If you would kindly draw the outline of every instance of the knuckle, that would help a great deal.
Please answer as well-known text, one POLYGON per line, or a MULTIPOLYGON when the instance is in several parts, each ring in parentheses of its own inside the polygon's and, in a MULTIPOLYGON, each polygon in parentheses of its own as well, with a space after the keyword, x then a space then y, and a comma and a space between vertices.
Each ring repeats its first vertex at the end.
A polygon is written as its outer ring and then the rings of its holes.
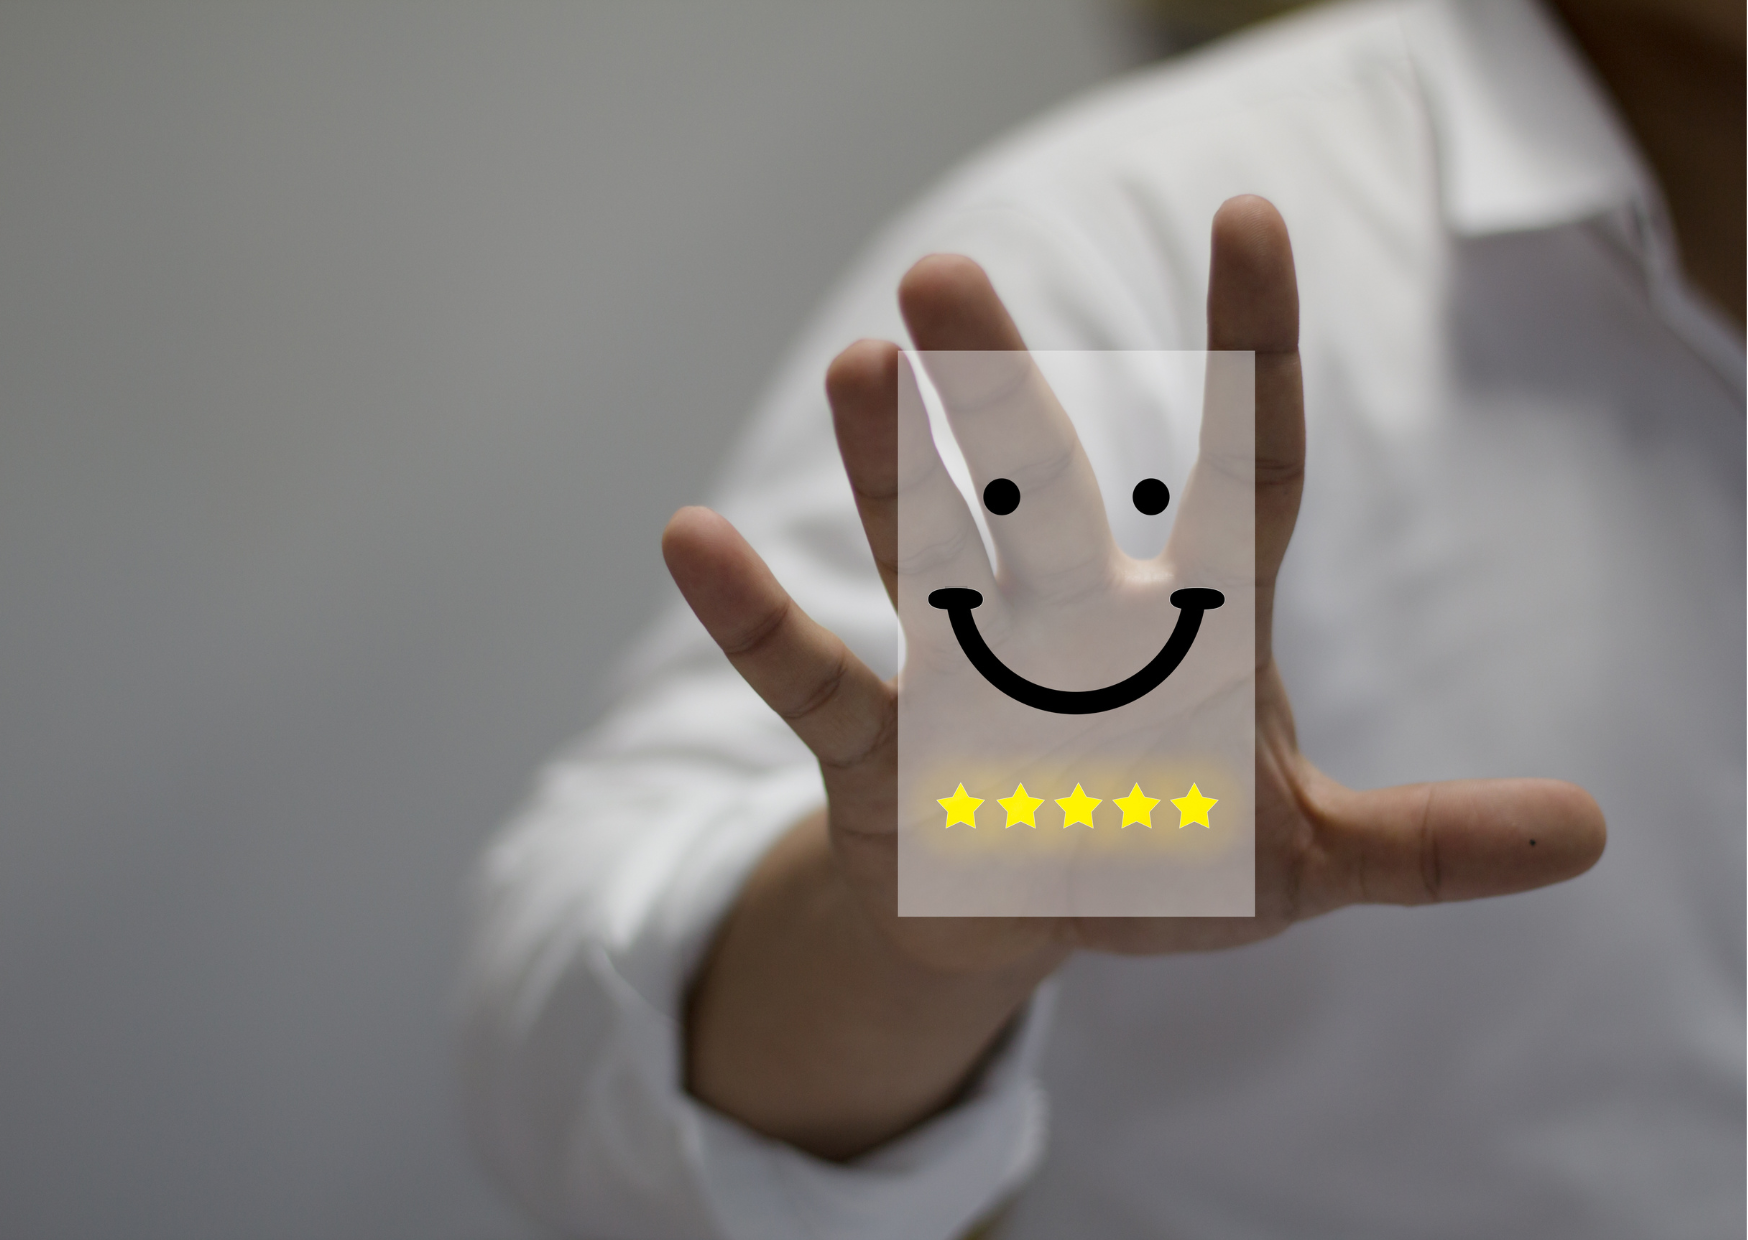
POLYGON ((797 695, 795 704, 775 707, 779 715, 787 722, 794 725, 804 722, 829 706, 838 695, 844 684, 850 669, 848 652, 840 644, 834 652, 830 662, 803 692, 797 695))
POLYGON ((823 753, 817 754, 822 767, 834 770, 844 770, 862 765, 893 743, 896 737, 897 725, 896 701, 888 703, 880 712, 872 729, 864 731, 860 737, 846 741, 841 752, 823 753))
POLYGON ((762 617, 739 634, 718 640, 724 652, 732 661, 757 655, 775 639, 790 618, 792 603, 787 597, 783 597, 762 617))
POLYGON ((1433 824, 1432 803, 1436 794, 1437 784, 1428 784, 1425 799, 1423 803, 1419 828, 1419 865, 1421 881, 1429 902, 1439 902, 1442 898, 1442 864, 1438 833, 1433 824))

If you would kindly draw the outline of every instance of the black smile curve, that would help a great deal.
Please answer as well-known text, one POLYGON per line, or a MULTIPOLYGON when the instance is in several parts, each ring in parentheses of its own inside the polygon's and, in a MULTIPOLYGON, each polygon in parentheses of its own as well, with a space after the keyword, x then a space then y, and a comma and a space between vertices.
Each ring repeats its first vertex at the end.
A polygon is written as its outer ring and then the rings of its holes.
POLYGON ((1204 588, 1185 588, 1173 592, 1169 601, 1181 610, 1172 633, 1160 651, 1146 666, 1124 680, 1096 689, 1080 691, 1057 690, 1036 684, 1013 672, 993 653, 978 631, 972 610, 981 605, 984 596, 973 588, 939 588, 928 595, 930 606, 948 611, 954 635, 971 664, 996 688, 1022 704, 1053 713, 1068 714, 1099 713, 1127 705, 1157 688, 1179 665, 1188 652, 1198 632, 1204 611, 1220 608, 1226 600, 1220 591, 1204 588))

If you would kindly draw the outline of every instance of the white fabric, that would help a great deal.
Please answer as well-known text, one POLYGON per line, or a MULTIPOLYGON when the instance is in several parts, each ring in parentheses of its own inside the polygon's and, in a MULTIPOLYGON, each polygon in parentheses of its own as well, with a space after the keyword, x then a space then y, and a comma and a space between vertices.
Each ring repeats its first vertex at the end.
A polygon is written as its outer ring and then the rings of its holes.
MULTIPOLYGON (((469 1100, 481 1149, 528 1209, 575 1236, 945 1240, 1025 1186, 1001 1226, 1005 1240, 1156 1237, 1717 1237, 1742 1233, 1744 1180, 1743 354, 1740 335, 1682 285, 1661 207, 1620 127, 1549 19, 1527 0, 1400 0, 1318 10, 1117 85, 1029 129, 978 160, 885 235, 856 266, 782 369, 716 498, 804 606, 888 675, 897 637, 838 463, 820 383, 829 356, 858 335, 901 338, 892 291, 907 263, 928 250, 961 250, 983 261, 1032 344, 1052 348, 1200 348, 1209 217, 1234 192, 1262 192, 1283 210, 1298 256, 1310 449, 1307 490, 1276 613, 1277 645, 1306 751, 1351 785, 1514 773, 1566 777, 1593 791, 1610 819, 1607 855, 1579 881, 1522 897, 1420 910, 1347 909, 1252 949, 1156 961, 1078 956, 1056 978, 1054 1031, 1035 1007, 965 1103, 869 1158, 834 1167, 762 1138, 695 1103, 681 1089, 678 1021, 685 982, 749 867, 822 793, 808 754, 739 681, 677 602, 633 659, 619 707, 546 780, 483 862, 467 992, 469 1100)), ((1075 409, 1096 469, 1121 472, 1171 430, 1075 409)))

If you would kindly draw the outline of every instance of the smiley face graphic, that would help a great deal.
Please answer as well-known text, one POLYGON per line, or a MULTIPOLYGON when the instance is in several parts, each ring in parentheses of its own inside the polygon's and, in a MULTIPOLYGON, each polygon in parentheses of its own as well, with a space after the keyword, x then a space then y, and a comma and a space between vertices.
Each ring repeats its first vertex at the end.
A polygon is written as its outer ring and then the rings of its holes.
POLYGON ((1249 354, 1091 350, 1070 352, 923 352, 899 361, 894 473, 853 498, 867 512, 895 511, 897 543, 875 549, 901 624, 896 684, 898 907, 899 916, 1094 917, 1248 916, 1254 912, 1255 637, 1254 365, 1249 354), (1220 799, 1220 832, 1151 831, 1130 809, 1197 784, 1220 799), (1021 817, 1010 830, 943 829, 943 793, 961 785, 989 811, 1029 806, 1056 830, 1035 830, 1021 817), (1111 830, 1067 829, 1068 815, 1096 802, 1111 830), (1069 409, 1103 410, 1084 443, 1069 409))
MULTIPOLYGON (((979 590, 948 586, 928 593, 928 604, 948 613, 955 639, 971 664, 990 684, 1015 701, 1038 710, 1071 715, 1096 714, 1126 706, 1158 688, 1176 669, 1192 647, 1205 612, 1221 607, 1226 599, 1219 590, 1195 587, 1179 589, 1170 594, 1171 604, 1179 609, 1178 619, 1163 647, 1145 666, 1122 680, 1095 689, 1071 691, 1043 686, 1014 672, 991 649, 979 631, 973 612, 984 600, 979 590)), ((1018 486, 1008 478, 996 478, 983 491, 984 506, 995 516, 1007 516, 1018 508, 1021 496, 1018 486)), ((1170 499, 1169 489, 1157 478, 1146 478, 1135 487, 1131 498, 1137 510, 1150 517, 1163 512, 1170 499)))

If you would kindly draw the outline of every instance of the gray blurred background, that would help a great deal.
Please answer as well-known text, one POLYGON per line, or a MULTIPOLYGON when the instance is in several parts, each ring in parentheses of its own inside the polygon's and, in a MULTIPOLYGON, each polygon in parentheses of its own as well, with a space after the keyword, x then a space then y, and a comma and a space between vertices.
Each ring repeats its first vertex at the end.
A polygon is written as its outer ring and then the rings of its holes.
POLYGON ((524 1234, 473 1172, 453 1115, 448 1008, 467 864, 543 758, 583 725, 615 653, 667 591, 655 541, 668 512, 697 497, 783 345, 832 276, 879 221, 986 137, 1155 50, 1117 0, 488 1, 0 3, 0 1236, 50 1240, 511 1237, 524 1234))

